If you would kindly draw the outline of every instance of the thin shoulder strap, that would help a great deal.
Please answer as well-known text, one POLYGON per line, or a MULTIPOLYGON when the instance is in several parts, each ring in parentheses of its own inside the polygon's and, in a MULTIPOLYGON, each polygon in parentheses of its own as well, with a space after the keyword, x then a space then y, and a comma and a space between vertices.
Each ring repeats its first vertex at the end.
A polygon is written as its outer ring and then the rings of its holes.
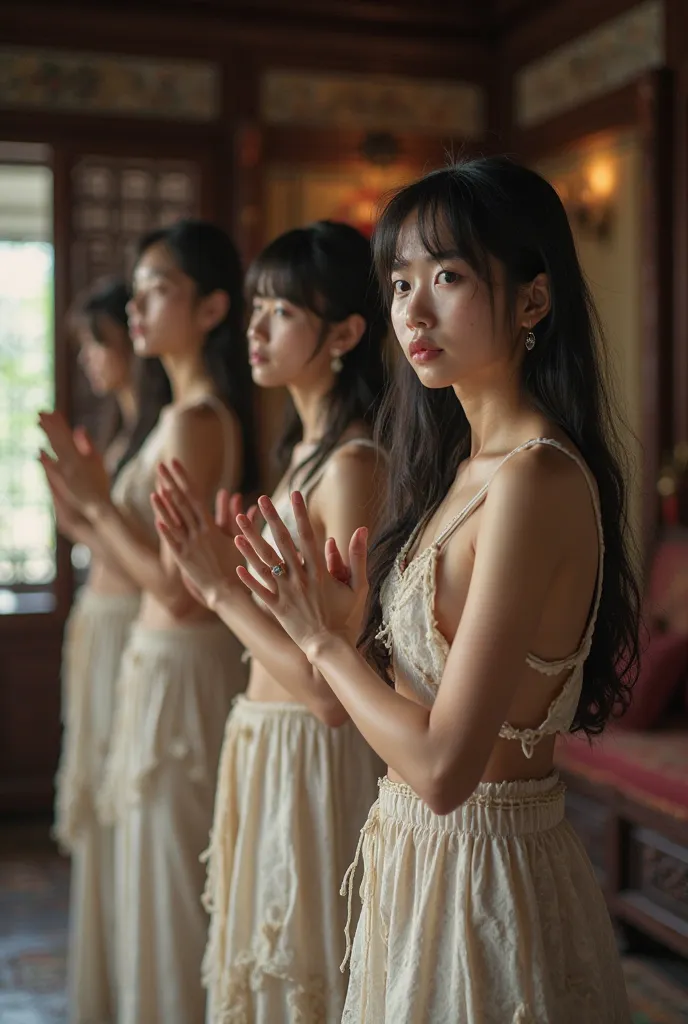
POLYGON ((364 437, 357 437, 345 441, 335 447, 328 457, 302 487, 298 488, 305 500, 320 482, 333 456, 346 448, 355 446, 372 448, 379 451, 378 447, 372 439, 364 437))
POLYGON ((594 512, 598 537, 598 566, 594 598, 586 630, 575 658, 584 651, 587 655, 592 638, 601 600, 603 584, 604 538, 601 513, 597 491, 593 478, 587 466, 579 455, 552 438, 541 437, 530 440, 516 447, 504 457, 488 480, 472 499, 442 531, 434 543, 439 549, 447 540, 485 499, 490 485, 501 468, 514 457, 521 452, 540 445, 546 445, 556 449, 575 463, 580 469, 586 481, 590 494, 594 512))

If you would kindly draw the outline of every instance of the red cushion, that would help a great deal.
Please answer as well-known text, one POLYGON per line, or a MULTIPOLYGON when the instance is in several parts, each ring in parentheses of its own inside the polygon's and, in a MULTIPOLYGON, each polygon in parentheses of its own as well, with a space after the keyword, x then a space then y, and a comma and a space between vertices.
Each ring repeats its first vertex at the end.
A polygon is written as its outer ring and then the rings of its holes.
POLYGON ((688 668, 688 637, 671 632, 667 633, 654 632, 650 634, 649 642, 641 657, 639 676, 633 690, 630 707, 618 723, 622 727, 632 729, 651 729, 657 726, 672 699, 685 679, 688 668))
POLYGON ((591 745, 587 739, 578 735, 565 737, 557 744, 556 763, 560 768, 583 777, 594 783, 610 786, 640 803, 688 821, 688 722, 683 721, 668 728, 650 732, 621 731, 617 725, 609 729, 591 745))

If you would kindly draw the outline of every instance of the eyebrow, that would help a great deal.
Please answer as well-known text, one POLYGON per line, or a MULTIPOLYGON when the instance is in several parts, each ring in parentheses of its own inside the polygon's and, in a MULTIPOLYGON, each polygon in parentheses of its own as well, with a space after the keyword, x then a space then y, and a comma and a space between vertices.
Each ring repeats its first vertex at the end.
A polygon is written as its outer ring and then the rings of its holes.
MULTIPOLYGON (((436 253, 427 253, 425 258, 427 263, 440 263, 450 260, 465 260, 465 256, 461 254, 457 249, 446 250, 436 253)), ((402 270, 406 268, 410 265, 410 261, 399 256, 396 256, 392 264, 392 272, 402 270)))

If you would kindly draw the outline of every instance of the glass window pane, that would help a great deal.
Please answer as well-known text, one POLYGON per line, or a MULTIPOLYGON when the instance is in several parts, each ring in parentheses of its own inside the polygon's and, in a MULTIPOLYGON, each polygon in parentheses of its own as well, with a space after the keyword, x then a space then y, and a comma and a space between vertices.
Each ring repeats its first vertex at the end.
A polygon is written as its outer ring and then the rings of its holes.
MULTIPOLYGON (((0 165, 0 376, 0 589, 49 589, 55 578, 55 539, 50 497, 36 456, 43 439, 35 420, 40 409, 54 407, 53 249, 50 239, 52 188, 52 175, 46 167, 0 165)), ((15 610, 5 594, 0 610, 15 610)))

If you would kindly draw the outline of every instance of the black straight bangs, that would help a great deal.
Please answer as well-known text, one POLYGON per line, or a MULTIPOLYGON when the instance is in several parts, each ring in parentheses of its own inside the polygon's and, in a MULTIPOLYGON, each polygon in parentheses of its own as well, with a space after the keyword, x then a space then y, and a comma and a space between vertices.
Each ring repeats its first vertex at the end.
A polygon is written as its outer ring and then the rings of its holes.
POLYGON ((492 279, 490 256, 489 238, 491 234, 489 220, 485 206, 470 183, 453 173, 452 169, 442 169, 403 189, 391 198, 383 210, 374 233, 373 246, 375 267, 387 305, 392 303, 392 272, 401 261, 399 239, 403 226, 414 212, 421 241, 429 256, 440 262, 449 258, 459 258, 468 263, 480 279, 491 285, 492 279))
POLYGON ((318 293, 314 280, 314 264, 311 240, 303 229, 294 229, 279 237, 269 244, 250 266, 246 275, 244 290, 249 308, 255 298, 283 299, 298 307, 309 310, 321 318, 325 316, 323 297, 318 293))

